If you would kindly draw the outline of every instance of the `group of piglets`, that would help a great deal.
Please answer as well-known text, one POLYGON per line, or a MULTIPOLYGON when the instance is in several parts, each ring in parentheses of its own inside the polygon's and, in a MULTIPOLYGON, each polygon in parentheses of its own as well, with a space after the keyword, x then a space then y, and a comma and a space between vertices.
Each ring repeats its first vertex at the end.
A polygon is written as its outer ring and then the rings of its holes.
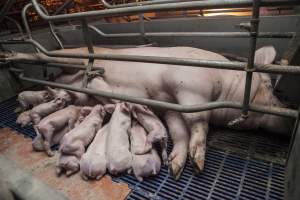
POLYGON ((167 164, 167 133, 166 129, 158 117, 147 107, 142 105, 115 101, 114 104, 101 105, 96 100, 81 93, 67 91, 62 89, 54 89, 47 87, 42 91, 24 91, 19 94, 18 100, 23 111, 17 118, 17 123, 23 127, 32 123, 37 135, 33 141, 32 146, 35 151, 44 151, 49 156, 53 156, 54 152, 50 148, 54 145, 59 145, 56 173, 60 175, 65 172, 68 177, 80 170, 84 180, 93 179, 99 180, 107 171, 112 175, 116 175, 122 173, 133 173, 138 180, 142 181, 144 177, 154 175, 159 173, 162 159, 163 164, 167 164), (155 146, 160 146, 159 154, 155 146))

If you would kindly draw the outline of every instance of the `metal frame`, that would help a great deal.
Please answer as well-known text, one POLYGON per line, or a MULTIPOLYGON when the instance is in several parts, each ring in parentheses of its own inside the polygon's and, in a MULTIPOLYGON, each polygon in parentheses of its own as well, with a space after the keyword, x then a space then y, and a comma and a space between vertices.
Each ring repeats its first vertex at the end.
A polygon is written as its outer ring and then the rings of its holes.
MULTIPOLYGON (((167 57, 145 56, 111 55, 113 54, 95 54, 93 51, 93 46, 89 40, 88 24, 84 21, 82 23, 83 33, 89 52, 88 54, 80 53, 74 53, 52 52, 48 51, 36 41, 32 39, 20 40, 0 41, 0 44, 22 44, 27 43, 36 47, 44 54, 51 57, 78 58, 86 58, 90 60, 88 66, 80 66, 80 68, 85 67, 86 72, 82 88, 78 88, 67 85, 25 77, 22 72, 19 79, 45 85, 49 85, 55 87, 82 92, 89 94, 102 96, 110 98, 133 102, 164 109, 168 109, 180 112, 197 112, 221 108, 229 108, 242 109, 242 115, 240 121, 246 118, 249 111, 259 112, 289 117, 297 118, 298 111, 290 109, 255 105, 249 104, 249 99, 253 72, 284 73, 300 74, 300 66, 260 65, 254 65, 254 55, 256 47, 256 40, 259 35, 258 29, 259 19, 259 6, 290 5, 300 5, 300 1, 296 0, 239 0, 223 1, 225 0, 198 1, 173 3, 135 6, 131 7, 113 8, 108 10, 92 11, 81 13, 65 14, 50 16, 42 11, 36 0, 32 0, 32 4, 41 18, 47 21, 58 21, 76 19, 85 20, 85 18, 95 16, 103 17, 110 16, 119 16, 131 14, 140 14, 145 12, 173 10, 183 10, 199 8, 241 7, 253 6, 253 14, 249 26, 249 33, 240 32, 236 33, 196 33, 200 36, 213 36, 218 37, 222 36, 229 37, 239 36, 246 37, 250 37, 249 58, 248 63, 242 62, 216 61, 209 60, 187 59, 167 57), (165 102, 141 98, 95 90, 85 88, 86 84, 86 76, 91 71, 94 59, 122 61, 143 62, 163 64, 178 65, 236 70, 246 71, 247 74, 245 87, 244 100, 242 104, 237 102, 224 101, 220 102, 212 102, 204 104, 186 106, 165 102)), ((69 67, 79 68, 79 66, 66 65, 69 67)), ((291 33, 283 33, 284 37, 288 35, 291 33)), ((269 36, 273 33, 268 33, 267 36, 269 36)), ((60 65, 56 63, 56 68, 60 65)))

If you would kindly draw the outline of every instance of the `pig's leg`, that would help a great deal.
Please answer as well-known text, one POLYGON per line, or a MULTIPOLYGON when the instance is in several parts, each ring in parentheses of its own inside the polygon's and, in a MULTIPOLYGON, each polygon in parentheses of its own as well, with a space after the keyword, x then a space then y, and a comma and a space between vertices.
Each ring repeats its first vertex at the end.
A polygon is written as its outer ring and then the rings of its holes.
POLYGON ((72 118, 68 121, 68 126, 70 132, 74 127, 77 119, 73 118, 72 118))
POLYGON ((41 120, 41 118, 39 114, 35 113, 31 114, 30 115, 30 116, 34 124, 37 125, 41 120))
POLYGON ((44 147, 46 152, 48 156, 52 156, 50 157, 54 156, 54 152, 52 152, 51 147, 51 142, 53 135, 54 131, 55 131, 53 127, 51 125, 47 130, 45 134, 43 134, 44 140, 44 147))
MULTIPOLYGON (((208 124, 210 113, 211 112, 205 111, 201 112, 195 113, 184 113, 183 115, 188 127, 190 131, 189 154, 193 165, 196 171, 199 172, 203 170, 204 166, 205 155, 206 147, 206 136, 208 132, 208 124)), ((204 98, 200 95, 189 92, 183 91, 179 91, 176 97, 178 101, 181 105, 191 105, 200 104, 208 102, 208 100, 204 98)), ((206 95, 204 96, 210 97, 210 95, 206 95)))
POLYGON ((176 112, 171 111, 167 111, 165 115, 165 120, 167 124, 172 140, 173 144, 173 148, 171 153, 169 156, 169 168, 170 172, 175 179, 178 180, 184 168, 187 156, 188 151, 189 139, 189 134, 185 123, 183 118, 181 114, 176 112))

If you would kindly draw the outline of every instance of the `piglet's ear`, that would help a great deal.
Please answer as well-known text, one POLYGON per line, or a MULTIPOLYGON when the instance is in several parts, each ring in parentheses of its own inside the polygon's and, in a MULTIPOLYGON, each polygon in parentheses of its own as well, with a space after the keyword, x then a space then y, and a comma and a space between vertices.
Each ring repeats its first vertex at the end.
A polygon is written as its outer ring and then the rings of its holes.
POLYGON ((261 48, 257 50, 256 50, 255 54, 255 58, 254 62, 255 64, 259 64, 263 65, 270 64, 275 60, 276 55, 276 51, 274 47, 272 46, 265 46, 261 48))
POLYGON ((56 94, 56 90, 51 88, 52 87, 46 86, 45 88, 47 92, 48 90, 48 92, 51 96, 55 96, 56 94))
POLYGON ((104 105, 104 107, 105 111, 111 114, 114 112, 116 105, 117 104, 108 104, 104 105))
POLYGON ((131 108, 131 104, 130 103, 124 102, 125 103, 121 103, 121 107, 122 111, 129 113, 130 113, 132 109, 131 108))

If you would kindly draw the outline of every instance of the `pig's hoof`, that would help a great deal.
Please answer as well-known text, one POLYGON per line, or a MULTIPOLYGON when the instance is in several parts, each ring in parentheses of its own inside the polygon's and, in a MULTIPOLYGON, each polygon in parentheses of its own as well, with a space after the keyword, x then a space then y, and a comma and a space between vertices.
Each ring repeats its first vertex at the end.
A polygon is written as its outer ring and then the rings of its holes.
POLYGON ((194 170, 196 173, 201 173, 203 171, 204 167, 204 159, 199 159, 191 158, 191 162, 194 170))
POLYGON ((88 181, 88 177, 86 175, 82 174, 82 176, 81 176, 83 180, 88 181))
POLYGON ((204 159, 205 149, 201 148, 201 146, 197 145, 199 146, 194 146, 194 148, 190 148, 190 158, 195 171, 198 173, 202 172, 204 168, 204 159))
POLYGON ((47 151, 47 155, 50 157, 52 157, 56 154, 55 153, 51 151, 47 151))
POLYGON ((76 171, 67 170, 66 173, 67 178, 68 177, 74 174, 76 171))
POLYGON ((176 180, 178 180, 180 178, 183 171, 183 166, 178 165, 177 163, 171 162, 169 166, 169 171, 171 176, 176 180))

